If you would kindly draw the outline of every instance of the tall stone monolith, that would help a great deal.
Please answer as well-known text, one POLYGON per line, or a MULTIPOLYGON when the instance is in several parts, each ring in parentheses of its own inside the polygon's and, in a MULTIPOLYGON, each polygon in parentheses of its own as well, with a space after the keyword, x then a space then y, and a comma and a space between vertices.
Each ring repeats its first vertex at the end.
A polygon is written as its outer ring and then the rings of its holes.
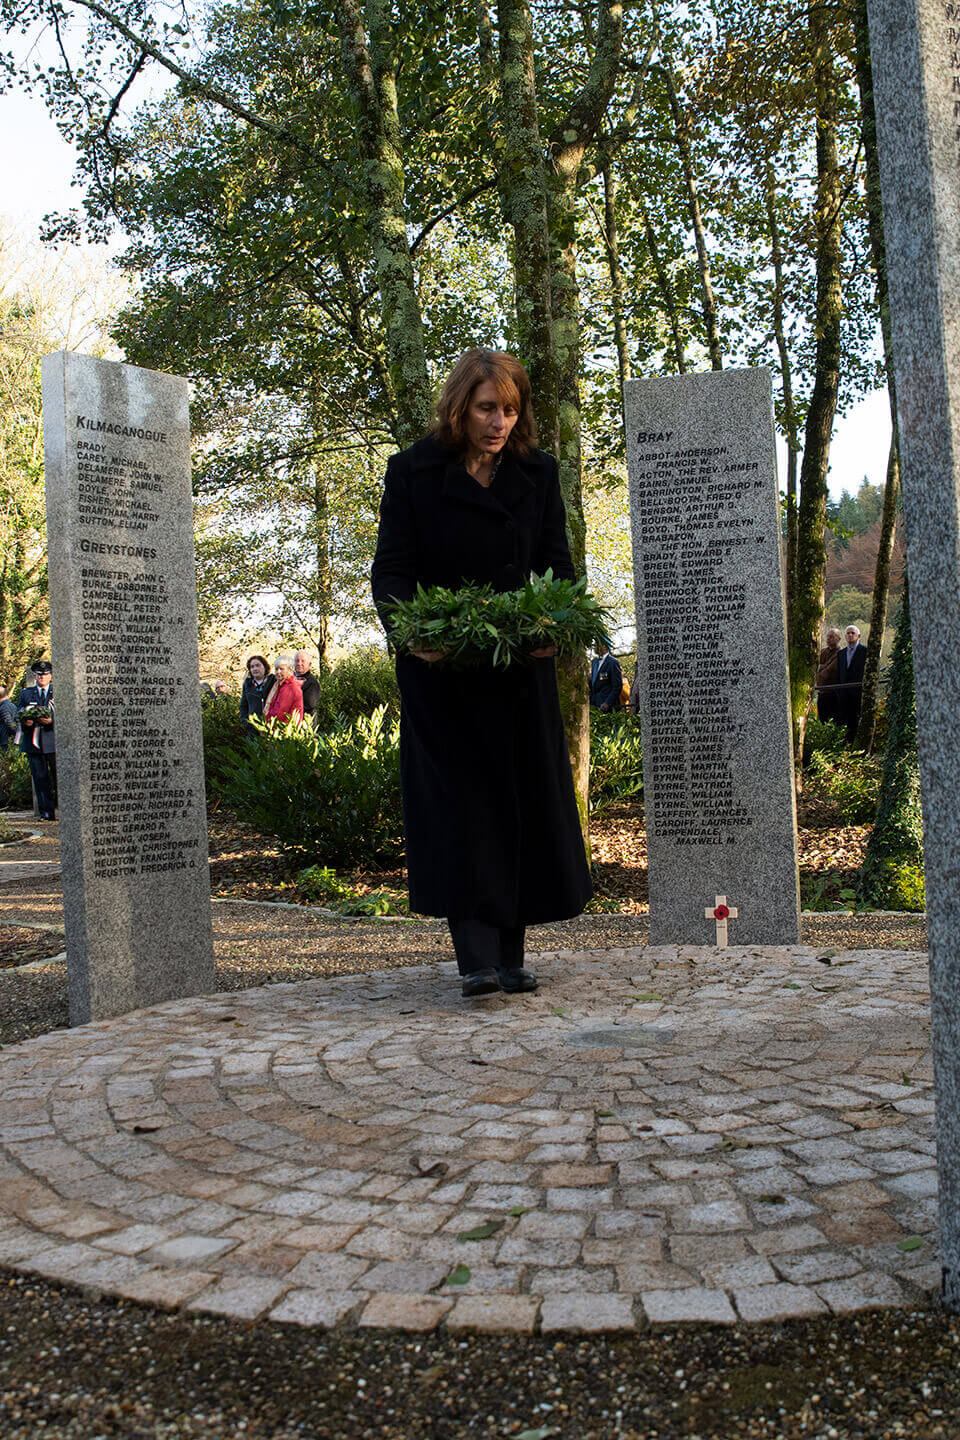
POLYGON ((960 1312, 960 318, 960 4, 937 0, 869 0, 870 38, 877 119, 906 528, 924 826, 927 921, 929 939, 944 1304, 960 1312))
POLYGON ((799 896, 777 482, 769 371, 754 368, 631 381, 624 387, 636 605, 652 943, 722 944, 725 926, 730 945, 799 943, 799 896))
POLYGON ((73 1024, 113 1016, 162 1001, 212 991, 214 982, 197 643, 196 590, 191 488, 188 384, 180 378, 71 353, 56 353, 43 361, 43 405, 54 701, 70 1019, 73 1024))

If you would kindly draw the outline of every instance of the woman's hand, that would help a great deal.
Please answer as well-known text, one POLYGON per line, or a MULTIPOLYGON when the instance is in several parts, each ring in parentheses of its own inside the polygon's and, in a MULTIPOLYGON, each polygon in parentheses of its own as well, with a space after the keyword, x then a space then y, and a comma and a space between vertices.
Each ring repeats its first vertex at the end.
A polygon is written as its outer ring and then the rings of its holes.
POLYGON ((410 652, 413 656, 431 664, 441 660, 448 652, 444 649, 432 651, 422 650, 411 650, 410 652))
POLYGON ((555 644, 539 648, 529 652, 531 658, 538 659, 545 659, 554 657, 557 653, 555 644))

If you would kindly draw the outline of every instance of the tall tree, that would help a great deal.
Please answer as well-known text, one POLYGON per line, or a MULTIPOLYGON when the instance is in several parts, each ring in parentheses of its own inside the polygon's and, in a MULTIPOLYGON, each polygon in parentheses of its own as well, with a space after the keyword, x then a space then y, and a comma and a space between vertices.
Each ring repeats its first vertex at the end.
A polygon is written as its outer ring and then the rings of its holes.
POLYGON ((892 429, 885 484, 881 527, 873 589, 868 653, 865 668, 857 744, 866 751, 872 750, 875 735, 881 656, 886 625, 891 570, 900 497, 899 433, 896 403, 896 389, 886 261, 875 110, 866 0, 855 0, 856 68, 861 102, 863 142, 866 164, 866 184, 869 230, 880 318, 892 429))
POLYGON ((838 399, 841 361, 842 277, 842 189, 838 150, 839 83, 830 19, 821 6, 813 5, 807 13, 816 102, 817 199, 816 208, 817 276, 814 383, 806 420, 797 522, 797 576, 794 606, 789 618, 790 680, 795 717, 800 720, 806 713, 816 671, 824 606, 826 501, 830 446, 838 399))

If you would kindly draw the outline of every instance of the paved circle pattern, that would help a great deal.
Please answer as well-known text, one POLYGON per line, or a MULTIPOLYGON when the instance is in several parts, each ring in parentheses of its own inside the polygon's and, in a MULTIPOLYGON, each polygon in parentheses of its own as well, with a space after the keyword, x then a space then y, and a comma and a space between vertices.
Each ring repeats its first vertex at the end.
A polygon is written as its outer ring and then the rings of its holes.
POLYGON ((649 948, 539 956, 537 996, 462 1002, 450 964, 271 987, 167 1005, 14 1046, 0 1054, 0 1265, 130 1298, 233 1316, 315 1324, 530 1331, 627 1329, 649 1322, 764 1320, 920 1302, 937 1289, 936 1184, 926 959, 917 953, 851 952, 820 958, 814 950, 649 948))

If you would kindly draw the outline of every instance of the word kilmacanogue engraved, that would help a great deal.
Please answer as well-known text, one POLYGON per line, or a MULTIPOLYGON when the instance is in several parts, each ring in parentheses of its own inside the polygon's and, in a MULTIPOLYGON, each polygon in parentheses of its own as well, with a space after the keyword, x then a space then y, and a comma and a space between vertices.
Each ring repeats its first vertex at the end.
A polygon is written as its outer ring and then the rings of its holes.
POLYGON ((930 969, 943 1306, 960 1314, 960 1012, 956 1001, 960 964, 960 724, 960 563, 960 250, 960 4, 952 0, 868 0, 877 121, 907 543, 924 827, 924 861, 930 969))
POLYGON ((798 943, 799 907, 791 733, 787 691, 784 607, 780 572, 779 519, 769 375, 763 369, 630 381, 626 388, 626 423, 638 634, 652 943, 715 943, 715 928, 704 909, 719 894, 737 907, 736 944, 798 943))
POLYGON ((71 1022, 80 1023, 214 988, 198 669, 187 384, 181 379, 69 353, 48 356, 43 366, 48 544, 65 911, 71 1022))

